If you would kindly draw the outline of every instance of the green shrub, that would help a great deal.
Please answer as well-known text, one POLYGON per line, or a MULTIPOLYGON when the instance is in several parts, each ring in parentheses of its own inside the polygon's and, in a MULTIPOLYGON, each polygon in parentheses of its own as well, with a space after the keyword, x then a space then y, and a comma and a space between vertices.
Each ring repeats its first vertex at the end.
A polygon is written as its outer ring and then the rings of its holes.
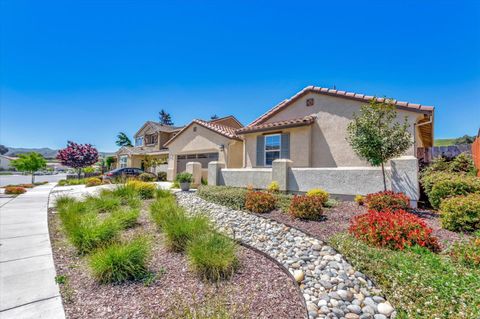
POLYGON ((184 211, 179 208, 174 214, 165 214, 163 221, 161 222, 162 228, 166 238, 166 242, 170 249, 174 251, 184 251, 187 245, 191 240, 209 232, 211 229, 208 218, 204 216, 198 215, 190 217, 186 215, 184 211))
POLYGON ((165 172, 159 172, 157 175, 158 182, 159 181, 166 181, 167 179, 167 173, 165 172))
POLYGON ((449 197, 460 195, 467 195, 465 194, 480 192, 480 179, 476 177, 470 176, 464 176, 459 175, 455 176, 452 176, 448 179, 439 181, 434 184, 430 192, 427 194, 432 207, 438 209, 441 203, 441 201, 449 197))
POLYGON ((102 184, 102 180, 100 178, 96 177, 86 178, 85 183, 86 187, 98 186, 102 184))
POLYGON ((245 210, 245 202, 247 191, 247 189, 222 186, 201 186, 197 191, 198 196, 205 200, 237 210, 245 210))
POLYGON ((133 180, 126 182, 126 188, 131 187, 136 191, 138 192, 139 196, 143 199, 149 199, 154 198, 157 188, 155 184, 153 183, 144 182, 140 181, 133 180))
POLYGON ((322 216, 323 212, 322 205, 323 207, 323 197, 314 195, 299 196, 295 195, 292 200, 289 212, 290 215, 295 218, 308 219, 318 219, 322 216))
POLYGON ((122 209, 112 212, 112 216, 123 229, 131 228, 135 226, 140 215, 140 210, 135 208, 134 209, 122 210, 122 209))
POLYGON ((279 209, 283 212, 287 213, 288 212, 294 195, 290 194, 282 193, 278 193, 274 194, 276 202, 275 207, 277 209, 279 209))
POLYGON ((175 180, 179 182, 180 183, 191 183, 193 180, 193 178, 192 174, 186 172, 182 172, 177 174, 175 180))
POLYGON ((480 269, 480 235, 477 236, 468 240, 463 240, 454 244, 451 249, 449 253, 451 257, 454 261, 462 264, 468 267, 474 267, 480 269))
POLYGON ((191 266, 199 275, 206 279, 217 281, 232 276, 238 264, 238 260, 236 256, 236 245, 233 240, 230 239, 225 236, 215 232, 213 232, 195 238, 188 244, 187 251, 188 259, 191 266))
POLYGON ((143 173, 138 176, 138 178, 139 180, 145 182, 152 182, 156 180, 156 179, 155 175, 148 173, 143 173))
POLYGON ((58 185, 61 186, 67 186, 80 185, 85 184, 86 180, 84 179, 66 179, 58 181, 58 185))
POLYGON ((157 189, 156 192, 155 198, 159 199, 160 198, 173 198, 173 197, 172 193, 168 190, 162 189, 157 189))
POLYGON ((421 183, 427 195, 430 193, 434 185, 439 182, 452 179, 456 177, 456 175, 451 173, 439 171, 436 171, 429 174, 422 175, 421 179, 421 183))
POLYGON ((443 228, 454 231, 474 231, 480 229, 480 192, 475 194, 471 194, 464 196, 456 196, 443 200, 440 206, 441 222, 443 228))
POLYGON ((59 210, 64 208, 67 206, 72 204, 77 201, 75 198, 69 196, 63 195, 55 198, 55 206, 57 210, 59 210))
POLYGON ((267 186, 267 190, 270 192, 274 193, 279 192, 280 188, 279 183, 277 181, 273 181, 267 186))
POLYGON ((132 280, 138 280, 143 278, 148 274, 147 263, 151 247, 147 239, 143 238, 138 238, 126 243, 119 243, 113 244, 98 251, 90 257, 89 264, 95 278, 101 283, 120 283, 132 280))
POLYGON ((309 196, 315 196, 318 198, 319 198, 323 205, 328 201, 329 197, 329 193, 322 189, 312 189, 308 191, 306 195, 309 196))
POLYGON ((365 204, 369 210, 373 210, 379 212, 387 211, 408 210, 410 207, 410 198, 404 194, 400 192, 396 193, 392 191, 383 191, 381 192, 367 194, 365 198, 365 204))
POLYGON ((245 205, 246 209, 255 213, 267 213, 275 209, 276 201, 274 196, 270 193, 265 192, 249 191, 246 196, 245 205))
POLYGON ((452 160, 449 168, 451 172, 458 173, 466 174, 472 176, 476 176, 477 172, 477 170, 474 164, 473 160, 471 156, 465 153, 461 153, 452 160))
POLYGON ((120 198, 121 202, 121 205, 127 205, 132 208, 137 208, 141 206, 140 196, 136 189, 131 186, 121 185, 119 185, 119 186, 112 190, 102 190, 101 195, 102 195, 110 194, 118 198, 120 198))
POLYGON ((385 294, 388 300, 395 305, 400 305, 397 309, 398 313, 396 318, 433 318, 452 319, 479 318, 480 314, 480 270, 466 267, 453 261, 448 257, 434 253, 416 246, 402 251, 397 251, 381 248, 372 247, 350 236, 342 234, 338 234, 330 239, 329 243, 350 262, 352 266, 371 278, 385 294))

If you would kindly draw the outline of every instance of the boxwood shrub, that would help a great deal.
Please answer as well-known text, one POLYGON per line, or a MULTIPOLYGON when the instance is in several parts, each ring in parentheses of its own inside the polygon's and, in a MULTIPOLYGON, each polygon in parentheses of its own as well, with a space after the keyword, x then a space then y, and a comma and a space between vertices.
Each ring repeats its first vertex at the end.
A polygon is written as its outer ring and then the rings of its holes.
POLYGON ((467 194, 480 192, 480 179, 476 177, 472 176, 456 175, 452 175, 447 179, 442 179, 433 184, 432 189, 427 193, 430 202, 432 206, 436 209, 440 208, 441 201, 449 197, 460 195, 467 195, 467 194))
POLYGON ((464 196, 456 196, 443 200, 440 206, 441 222, 443 228, 454 231, 471 231, 480 230, 480 192, 475 194, 471 194, 464 196))

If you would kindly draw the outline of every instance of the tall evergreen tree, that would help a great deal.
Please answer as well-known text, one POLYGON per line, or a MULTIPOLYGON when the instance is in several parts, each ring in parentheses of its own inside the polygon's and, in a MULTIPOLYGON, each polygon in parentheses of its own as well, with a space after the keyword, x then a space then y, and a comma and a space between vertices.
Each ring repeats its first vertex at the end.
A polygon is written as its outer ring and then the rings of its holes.
POLYGON ((174 124, 171 118, 171 115, 163 109, 159 112, 159 120, 162 125, 172 125, 174 124))
POLYGON ((133 146, 131 141, 127 135, 123 132, 120 132, 117 136, 117 138, 116 145, 121 147, 124 146, 133 146))

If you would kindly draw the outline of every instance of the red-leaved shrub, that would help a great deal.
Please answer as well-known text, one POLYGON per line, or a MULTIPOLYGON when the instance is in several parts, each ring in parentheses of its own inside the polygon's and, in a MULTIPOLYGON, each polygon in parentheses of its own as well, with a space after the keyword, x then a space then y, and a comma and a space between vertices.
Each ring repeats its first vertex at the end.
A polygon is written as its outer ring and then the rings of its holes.
POLYGON ((390 191, 385 191, 369 194, 365 198, 365 204, 369 210, 374 210, 380 212, 387 210, 393 211, 402 210, 408 210, 410 207, 410 201, 409 197, 402 193, 397 193, 390 191))
POLYGON ((246 195, 245 205, 246 209, 255 213, 266 213, 272 211, 275 207, 276 202, 275 198, 271 193, 256 191, 249 191, 246 195))
POLYGON ((289 210, 289 214, 293 217, 297 218, 310 219, 319 219, 323 212, 322 206, 324 202, 323 198, 320 196, 300 196, 296 195, 292 198, 289 210))
POLYGON ((15 195, 22 194, 26 192, 26 189, 22 187, 12 186, 10 186, 5 188, 5 194, 11 194, 15 195))
POLYGON ((357 238, 373 246, 391 248, 389 249, 403 250, 405 247, 417 245, 428 248, 433 251, 439 251, 439 246, 436 238, 431 235, 432 229, 428 227, 425 222, 416 216, 403 210, 398 210, 394 212, 388 210, 380 212, 371 210, 367 213, 353 218, 348 231, 357 238))

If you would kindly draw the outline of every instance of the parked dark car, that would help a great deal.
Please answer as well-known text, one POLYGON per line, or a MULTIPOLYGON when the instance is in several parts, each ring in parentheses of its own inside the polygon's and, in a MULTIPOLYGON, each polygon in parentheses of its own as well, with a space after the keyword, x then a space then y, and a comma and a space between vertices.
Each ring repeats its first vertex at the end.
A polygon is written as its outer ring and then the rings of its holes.
MULTIPOLYGON (((105 181, 111 181, 118 178, 126 178, 137 177, 141 174, 146 172, 138 168, 124 167, 126 168, 118 168, 104 174, 103 179, 105 181)), ((153 176, 155 176, 155 175, 151 173, 147 173, 153 176)))

